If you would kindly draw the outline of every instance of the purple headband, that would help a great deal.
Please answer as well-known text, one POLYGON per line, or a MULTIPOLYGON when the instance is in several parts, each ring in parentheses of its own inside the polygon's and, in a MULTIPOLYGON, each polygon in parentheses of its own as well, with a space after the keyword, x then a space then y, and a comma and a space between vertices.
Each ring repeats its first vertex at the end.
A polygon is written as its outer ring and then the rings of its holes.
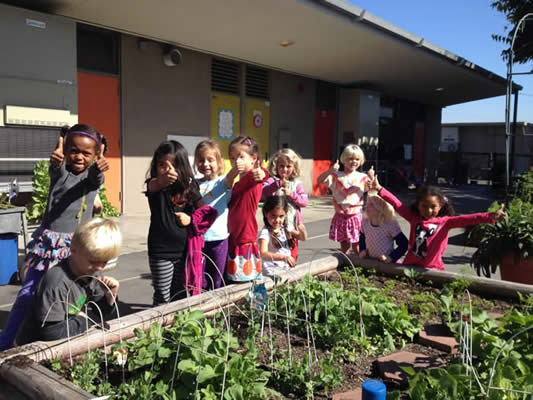
POLYGON ((81 131, 69 131, 68 134, 74 134, 83 135, 93 139, 99 146, 101 143, 101 139, 98 138, 91 134, 87 132, 81 131))

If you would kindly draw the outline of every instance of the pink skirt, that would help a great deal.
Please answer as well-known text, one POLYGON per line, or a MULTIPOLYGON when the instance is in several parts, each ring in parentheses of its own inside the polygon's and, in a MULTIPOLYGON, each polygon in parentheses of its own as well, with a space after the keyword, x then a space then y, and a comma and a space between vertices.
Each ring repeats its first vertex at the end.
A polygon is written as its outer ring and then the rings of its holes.
POLYGON ((362 213, 360 212, 355 214, 346 216, 346 215, 336 213, 333 218, 331 222, 330 230, 329 234, 329 238, 334 241, 341 242, 358 243, 360 234, 362 219, 362 213))

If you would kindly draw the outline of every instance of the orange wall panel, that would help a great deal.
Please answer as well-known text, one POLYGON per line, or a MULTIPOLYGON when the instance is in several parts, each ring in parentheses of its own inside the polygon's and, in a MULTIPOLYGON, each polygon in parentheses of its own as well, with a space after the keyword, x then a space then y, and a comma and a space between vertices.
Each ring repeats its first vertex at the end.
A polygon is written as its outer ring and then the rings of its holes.
POLYGON ((106 156, 108 160, 110 168, 105 174, 105 184, 108 200, 121 211, 121 201, 120 197, 121 187, 121 164, 120 133, 120 105, 119 88, 120 82, 118 77, 108 76, 82 72, 78 72, 78 106, 79 122, 87 124, 94 127, 102 133, 106 138, 108 142, 108 148, 106 156))

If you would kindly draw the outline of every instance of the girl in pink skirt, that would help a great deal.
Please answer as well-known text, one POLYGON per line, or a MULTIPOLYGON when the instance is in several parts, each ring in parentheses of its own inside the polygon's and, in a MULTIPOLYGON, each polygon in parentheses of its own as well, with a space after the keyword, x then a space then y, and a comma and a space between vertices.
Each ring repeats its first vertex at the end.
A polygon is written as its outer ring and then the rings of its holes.
POLYGON ((331 191, 335 210, 335 214, 331 223, 329 237, 330 239, 341 243, 341 252, 348 254, 351 247, 355 255, 360 251, 358 247, 362 220, 362 210, 365 188, 365 183, 374 176, 374 172, 372 168, 368 171, 369 175, 356 171, 365 163, 365 157, 363 152, 360 147, 354 144, 351 144, 346 146, 340 157, 340 161, 344 166, 344 171, 339 171, 339 164, 337 160, 332 167, 320 175, 317 180, 318 184, 326 184, 331 191))

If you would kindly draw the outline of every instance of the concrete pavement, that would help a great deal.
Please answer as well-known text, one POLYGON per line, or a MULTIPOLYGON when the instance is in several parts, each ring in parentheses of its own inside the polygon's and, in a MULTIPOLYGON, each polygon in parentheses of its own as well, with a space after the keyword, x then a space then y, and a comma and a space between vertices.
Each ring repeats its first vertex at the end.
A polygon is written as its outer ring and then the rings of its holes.
MULTIPOLYGON (((151 273, 148 266, 147 247, 147 236, 149 224, 149 217, 132 217, 127 215, 120 217, 120 223, 124 238, 117 268, 109 273, 118 279, 121 285, 119 297, 121 313, 131 313, 151 306, 152 300, 151 273)), ((300 243, 300 250, 299 262, 304 262, 319 258, 321 249, 329 251, 339 248, 339 244, 328 239, 329 225, 334 212, 329 197, 312 198, 308 207, 303 210, 304 221, 308 231, 309 240, 300 243)), ((485 211, 495 198, 496 194, 487 186, 466 185, 454 187, 442 187, 443 191, 453 202, 459 214, 485 211)), ((464 247, 464 236, 459 228, 450 232, 450 238, 448 247, 444 255, 444 260, 447 270, 456 272, 469 271, 469 259, 475 248, 464 247)), ((0 286, 0 327, 4 326, 9 311, 20 286, 15 285, 0 286)), ((396 194, 406 205, 414 199, 414 192, 404 192, 396 194)), ((409 231, 409 224, 399 216, 398 220, 403 231, 408 237, 409 231)), ((263 224, 261 208, 256 216, 260 228, 263 224)), ((499 279, 499 274, 493 278, 499 279)))

